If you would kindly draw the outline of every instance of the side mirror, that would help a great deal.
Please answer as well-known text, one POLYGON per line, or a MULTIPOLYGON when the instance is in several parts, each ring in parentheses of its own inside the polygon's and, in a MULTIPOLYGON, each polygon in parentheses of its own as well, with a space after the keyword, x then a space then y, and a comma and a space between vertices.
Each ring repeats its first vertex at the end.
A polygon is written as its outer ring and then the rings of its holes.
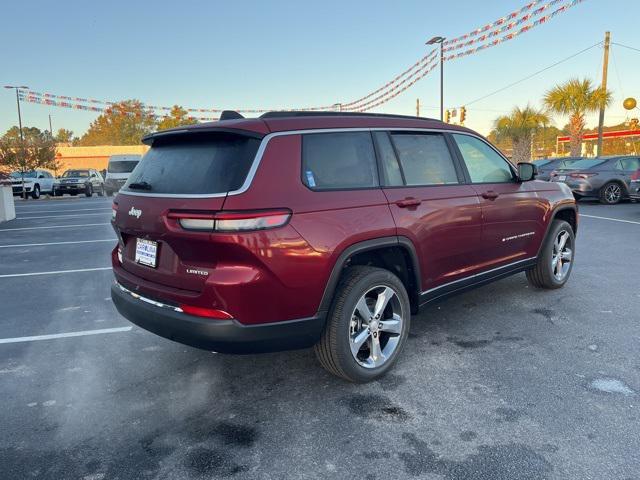
POLYGON ((534 180, 538 173, 536 165, 526 162, 522 162, 517 164, 518 181, 523 182, 534 180))

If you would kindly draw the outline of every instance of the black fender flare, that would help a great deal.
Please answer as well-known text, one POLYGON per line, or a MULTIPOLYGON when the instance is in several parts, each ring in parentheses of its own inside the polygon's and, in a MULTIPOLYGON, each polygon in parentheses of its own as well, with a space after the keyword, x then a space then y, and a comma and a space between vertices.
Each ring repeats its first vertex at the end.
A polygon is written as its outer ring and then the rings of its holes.
POLYGON ((330 308, 342 271, 350 257, 356 254, 381 248, 388 247, 400 247, 405 249, 408 254, 413 268, 415 284, 419 287, 417 292, 408 292, 411 298, 412 294, 419 296, 421 288, 421 284, 420 265, 414 244, 409 238, 402 236, 388 236, 363 241, 352 244, 342 250, 333 266, 328 280, 318 309, 318 315, 326 316, 330 308))

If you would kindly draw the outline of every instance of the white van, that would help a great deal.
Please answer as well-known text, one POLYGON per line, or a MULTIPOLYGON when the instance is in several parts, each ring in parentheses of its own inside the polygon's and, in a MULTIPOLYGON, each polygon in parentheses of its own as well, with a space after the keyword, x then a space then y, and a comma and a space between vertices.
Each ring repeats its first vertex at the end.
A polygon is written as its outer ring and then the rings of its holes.
POLYGON ((141 159, 141 155, 132 154, 130 155, 112 155, 109 159, 105 182, 105 188, 107 195, 111 196, 121 188, 124 184, 133 170, 141 159))

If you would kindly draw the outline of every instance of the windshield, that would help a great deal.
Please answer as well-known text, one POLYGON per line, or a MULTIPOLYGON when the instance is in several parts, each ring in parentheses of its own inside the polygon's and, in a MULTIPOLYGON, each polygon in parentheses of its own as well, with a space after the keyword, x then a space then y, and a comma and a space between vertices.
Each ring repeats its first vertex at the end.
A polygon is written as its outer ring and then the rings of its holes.
POLYGON ((77 177, 84 178, 88 178, 89 176, 89 171, 85 170, 68 170, 63 173, 62 178, 77 177))
POLYGON ((577 160, 570 161, 565 163, 566 167, 564 168, 579 169, 588 169, 598 165, 606 161, 602 159, 581 159, 577 160))
POLYGON ((131 174, 122 190, 140 192, 139 185, 144 184, 144 190, 153 193, 182 194, 211 194, 222 193, 240 188, 247 175, 260 143, 258 139, 235 134, 220 133, 211 135, 193 135, 187 138, 156 140, 151 148, 131 174))
MULTIPOLYGON (((24 178, 36 178, 38 173, 34 171, 24 172, 24 178)), ((13 178, 20 179, 22 178, 22 176, 21 172, 13 172, 9 175, 13 178)))
POLYGON ((134 160, 128 160, 126 161, 113 161, 109 162, 108 167, 108 173, 129 173, 133 171, 136 166, 139 162, 134 160))

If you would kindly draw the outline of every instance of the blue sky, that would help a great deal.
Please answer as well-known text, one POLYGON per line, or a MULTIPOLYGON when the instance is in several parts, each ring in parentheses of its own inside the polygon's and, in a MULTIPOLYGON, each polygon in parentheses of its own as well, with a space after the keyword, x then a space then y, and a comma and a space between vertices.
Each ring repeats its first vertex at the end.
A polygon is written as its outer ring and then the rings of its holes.
MULTIPOLYGON (((526 0, 490 1, 455 0, 444 2, 422 0, 390 1, 342 1, 302 2, 284 1, 256 2, 189 1, 113 2, 62 1, 32 1, 27 8, 18 2, 4 3, 1 9, 4 21, 0 34, 0 84, 24 84, 36 91, 113 100, 137 98, 148 104, 235 108, 299 107, 352 101, 381 86, 427 52, 424 42, 433 35, 455 37, 522 7, 526 0)), ((640 2, 633 0, 587 0, 582 4, 509 42, 462 59, 445 63, 445 107, 458 107, 596 43, 610 30, 613 41, 639 48, 640 2)), ((595 48, 532 79, 468 107, 467 126, 487 134, 495 117, 510 110, 514 105, 539 104, 544 90, 575 75, 601 81, 602 48, 595 48)), ((620 106, 624 96, 640 96, 640 53, 614 45, 609 74, 609 88, 614 91, 614 105, 607 113, 606 124, 618 123, 628 115, 620 106)), ((48 114, 52 114, 54 130, 65 127, 81 135, 97 114, 23 103, 23 124, 48 130, 48 114)), ((400 96, 376 110, 381 112, 414 114, 416 98, 420 98, 425 116, 438 116, 439 92, 438 75, 436 70, 400 96)), ((14 94, 4 89, 0 91, 0 132, 17 123, 14 94)), ((560 127, 565 121, 559 117, 555 123, 560 127)), ((589 127, 598 121, 592 116, 589 127)))

